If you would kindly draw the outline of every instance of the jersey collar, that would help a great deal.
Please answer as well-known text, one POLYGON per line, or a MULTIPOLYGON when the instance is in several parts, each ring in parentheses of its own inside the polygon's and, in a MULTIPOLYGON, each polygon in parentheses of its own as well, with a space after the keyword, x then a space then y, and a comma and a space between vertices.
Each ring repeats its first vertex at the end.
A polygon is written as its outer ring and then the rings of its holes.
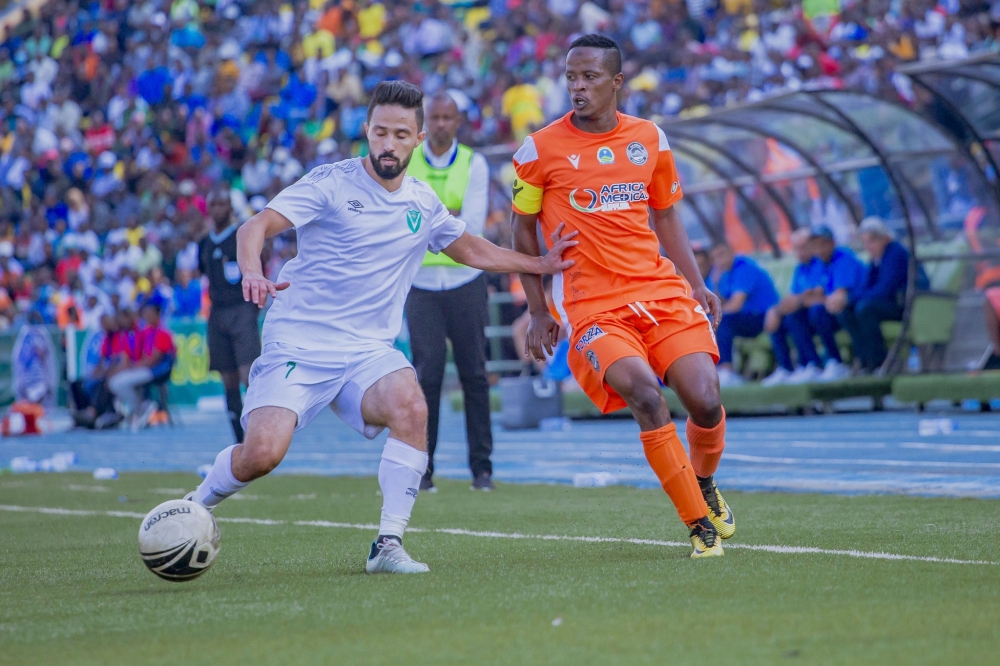
POLYGON ((454 163, 457 157, 458 149, 458 144, 457 139, 453 139, 451 146, 442 156, 435 155, 431 149, 429 141, 425 140, 423 148, 423 154, 426 161, 429 166, 435 169, 447 169, 454 163))
POLYGON ((217 245, 222 243, 224 241, 236 231, 240 225, 238 222, 235 222, 221 232, 217 234, 214 229, 209 232, 209 236, 212 242, 217 245))
POLYGON ((616 111, 617 124, 614 129, 607 132, 598 134, 582 131, 573 124, 571 119, 574 112, 570 110, 563 118, 563 122, 568 131, 582 138, 586 138, 592 140, 599 140, 611 138, 621 129, 623 121, 623 116, 620 111, 616 111))

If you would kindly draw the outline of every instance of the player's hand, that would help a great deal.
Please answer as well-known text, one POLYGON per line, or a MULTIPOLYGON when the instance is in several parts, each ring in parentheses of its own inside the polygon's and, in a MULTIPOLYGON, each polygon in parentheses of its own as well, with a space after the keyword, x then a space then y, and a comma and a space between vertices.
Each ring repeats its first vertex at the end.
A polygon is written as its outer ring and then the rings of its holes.
POLYGON ((560 331, 559 325, 547 311, 543 313, 531 316, 526 335, 526 355, 531 357, 540 362, 546 362, 546 354, 553 355, 553 348, 557 345, 560 331))
POLYGON ((266 306, 268 296, 276 297, 278 292, 286 289, 290 286, 290 282, 285 282, 276 284, 267 279, 261 273, 244 273, 242 280, 242 288, 245 301, 257 304, 260 309, 266 306))
POLYGON ((824 301, 824 305, 829 314, 836 316, 837 315, 844 311, 848 303, 848 297, 846 291, 847 290, 839 289, 825 298, 824 301))
POLYGON ((692 296, 704 308, 705 312, 709 313, 713 329, 717 329, 721 321, 722 315, 722 309, 721 302, 717 295, 703 285, 702 287, 693 289, 692 296))
POLYGON ((563 260, 562 255, 564 251, 571 247, 578 245, 579 241, 571 240, 580 233, 577 230, 563 236, 562 233, 565 227, 565 223, 560 223, 551 236, 552 246, 548 253, 541 258, 542 274, 554 274, 569 268, 576 263, 571 260, 563 260))
POLYGON ((776 308, 772 307, 765 313, 764 330, 769 333, 775 333, 780 328, 781 322, 781 317, 776 308))

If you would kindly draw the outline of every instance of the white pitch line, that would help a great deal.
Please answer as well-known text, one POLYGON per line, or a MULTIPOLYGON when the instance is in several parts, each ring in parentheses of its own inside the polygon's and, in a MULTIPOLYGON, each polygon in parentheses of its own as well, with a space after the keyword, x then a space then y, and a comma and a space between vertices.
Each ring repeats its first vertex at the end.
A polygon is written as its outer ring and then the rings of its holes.
POLYGON ((1000 463, 932 461, 913 461, 882 459, 870 459, 858 458, 854 459, 770 457, 730 453, 725 455, 727 460, 747 462, 797 465, 809 464, 814 465, 886 466, 895 467, 961 468, 973 467, 977 468, 1000 469, 1000 463))
MULTIPOLYGON (((815 554, 834 555, 866 559, 981 565, 996 565, 1000 562, 897 554, 893 553, 835 549, 824 549, 815 547, 726 543, 725 548, 784 554, 815 554)), ((406 528, 409 533, 433 533, 484 538, 514 539, 595 543, 621 543, 667 547, 691 547, 687 542, 632 538, 528 534, 470 530, 455 528, 406 528)), ((346 523, 317 520, 313 521, 293 521, 266 519, 216 517, 217 522, 270 526, 287 525, 311 527, 370 530, 379 529, 377 524, 346 523)), ((146 514, 121 511, 101 511, 10 505, 0 505, 0 511, 70 516, 99 516, 143 519, 146 514)))
POLYGON ((943 444, 920 442, 904 442, 899 444, 899 448, 923 450, 931 450, 945 452, 1000 452, 1000 445, 955 444, 943 444))

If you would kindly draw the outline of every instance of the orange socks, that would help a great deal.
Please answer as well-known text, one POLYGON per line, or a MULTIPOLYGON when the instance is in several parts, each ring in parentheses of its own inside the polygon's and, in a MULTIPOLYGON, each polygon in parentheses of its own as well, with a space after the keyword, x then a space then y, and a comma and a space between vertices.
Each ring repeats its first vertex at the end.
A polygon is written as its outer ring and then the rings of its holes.
POLYGON ((641 432, 640 435, 646 458, 661 484, 675 506, 682 521, 687 525, 707 516, 707 507, 693 470, 692 465, 676 432, 676 427, 673 423, 652 431, 641 432))
POLYGON ((714 428, 708 429, 698 426, 688 419, 686 427, 687 438, 690 450, 690 458, 695 474, 699 477, 703 478, 713 475, 717 469, 725 446, 726 419, 724 410, 722 419, 714 428))

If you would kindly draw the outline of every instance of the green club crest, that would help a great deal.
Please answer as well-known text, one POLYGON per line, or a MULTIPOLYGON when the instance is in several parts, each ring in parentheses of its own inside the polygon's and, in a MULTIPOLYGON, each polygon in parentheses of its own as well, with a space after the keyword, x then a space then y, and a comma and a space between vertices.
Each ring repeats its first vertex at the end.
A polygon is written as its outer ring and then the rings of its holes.
POLYGON ((420 228, 422 220, 422 215, 420 211, 414 210, 408 210, 406 214, 406 219, 407 225, 411 232, 416 233, 420 228))

